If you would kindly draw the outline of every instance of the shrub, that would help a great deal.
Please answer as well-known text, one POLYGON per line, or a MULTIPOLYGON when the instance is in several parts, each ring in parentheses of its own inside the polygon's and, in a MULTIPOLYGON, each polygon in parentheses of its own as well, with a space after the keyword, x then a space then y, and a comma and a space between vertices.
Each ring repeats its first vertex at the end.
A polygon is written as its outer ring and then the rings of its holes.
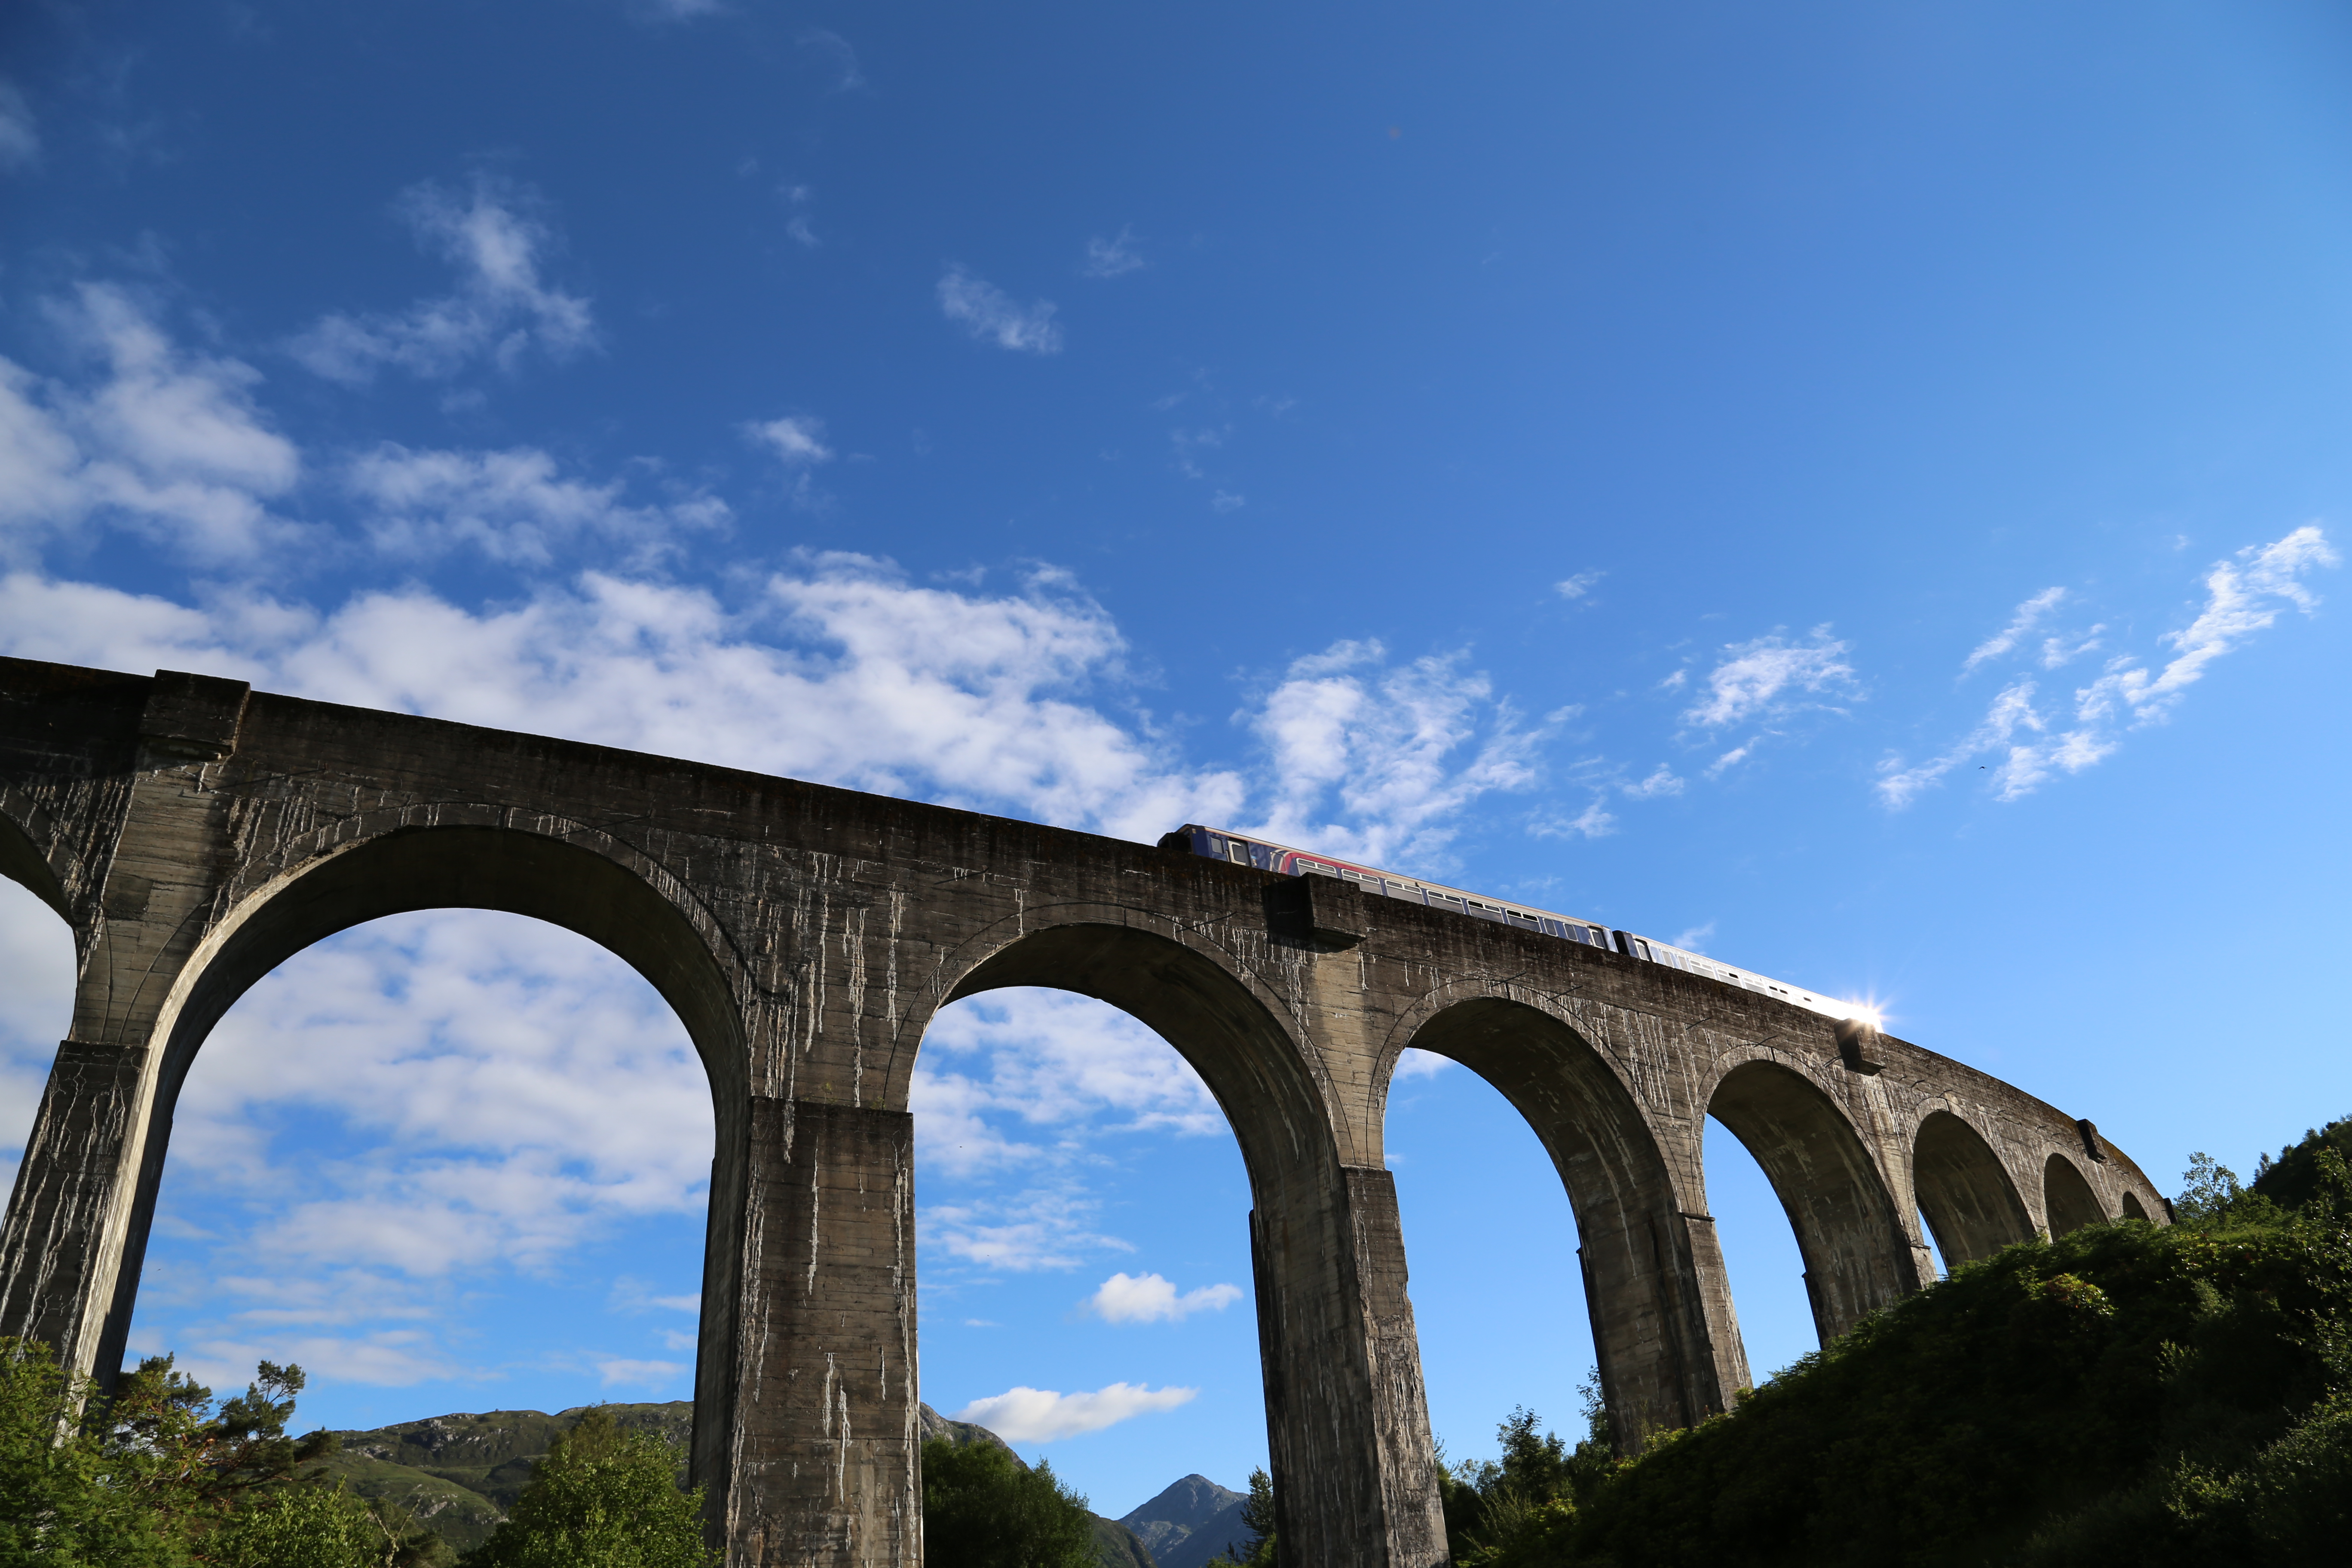
POLYGON ((1085 1499, 1066 1488, 1043 1459, 1033 1468, 1024 1467, 1010 1450, 984 1441, 958 1446, 942 1437, 925 1441, 921 1452, 925 1561, 929 1568, 1097 1568, 1092 1520, 1085 1499))
POLYGON ((719 1558, 704 1545, 700 1524, 702 1491, 680 1492, 676 1478, 679 1457, 674 1446, 651 1434, 627 1432, 601 1406, 556 1440, 519 1498, 510 1518, 498 1526, 487 1542, 460 1560, 463 1568, 709 1568, 719 1558))

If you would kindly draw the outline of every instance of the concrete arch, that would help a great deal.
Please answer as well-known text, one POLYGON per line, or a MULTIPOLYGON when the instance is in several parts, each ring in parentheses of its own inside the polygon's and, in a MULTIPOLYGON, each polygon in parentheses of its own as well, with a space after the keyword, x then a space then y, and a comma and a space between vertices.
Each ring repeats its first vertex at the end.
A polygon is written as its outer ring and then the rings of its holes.
MULTIPOLYGON (((394 826, 346 842, 271 880, 238 902, 184 963, 156 1019, 160 1049, 110 1303, 98 1339, 96 1365, 102 1378, 112 1374, 123 1356, 178 1095, 206 1037, 238 998, 278 964, 320 940, 374 919, 430 909, 483 909, 521 915, 568 929, 613 952, 651 983, 684 1023, 700 1055, 713 1096, 717 1142, 711 1199, 713 1223, 740 1205, 748 1110, 741 1016, 725 950, 713 944, 709 917, 656 885, 652 864, 596 835, 556 836, 522 827, 463 825, 394 826)), ((732 1353, 713 1354, 715 1342, 732 1334, 727 1248, 706 1246, 706 1299, 718 1305, 704 1312, 697 1389, 729 1367, 732 1353)))
POLYGON ((2122 1193, 2120 1203, 2121 1217, 2147 1222, 2149 1218, 2148 1213, 2137 1195, 2128 1189, 2122 1193))
POLYGON ((1913 1179, 1916 1199, 1948 1269, 1987 1258, 2008 1245, 2032 1238, 2034 1232, 2031 1217, 2005 1168, 1989 1142, 1966 1120, 1948 1109, 1937 1109, 1922 1117, 1913 1146, 1913 1179))
POLYGON ((1652 1125, 1610 1058, 1568 1020, 1528 1000, 1490 994, 1449 1000, 1393 1037, 1378 1070, 1377 1103, 1383 1104, 1395 1061, 1406 1045, 1459 1061, 1500 1091, 1540 1139, 1566 1190, 1578 1229, 1580 1259, 1604 1399, 1620 1451, 1633 1453, 1651 1432, 1690 1425, 1726 1407, 1727 1396, 1748 1381, 1736 1331, 1711 1333, 1706 1301, 1721 1271, 1710 1221, 1684 1203, 1652 1125))
POLYGON ((2077 1167, 2063 1153, 2052 1153, 2045 1163, 2043 1179, 2044 1211, 2049 1237, 2055 1239, 2085 1226, 2102 1223, 2107 1218, 2093 1187, 2077 1167))
POLYGON ((1759 1057, 1733 1067, 1717 1081, 1706 1111, 1741 1141, 1763 1169, 1787 1213, 1805 1265, 1805 1282, 1820 1338, 1824 1344, 1915 1289, 1909 1240, 1885 1179, 1844 1111, 1810 1078, 1779 1062, 1759 1057))
MULTIPOLYGON (((1430 1478, 1433 1459, 1398 1232, 1393 1185, 1386 1171, 1348 1164, 1325 1086, 1279 1004, 1228 956, 1122 910, 1024 910, 1017 935, 1002 927, 965 944, 941 1005, 1003 987, 1039 986, 1075 992, 1117 1006, 1160 1034, 1202 1075, 1234 1131, 1248 1172, 1254 1205, 1249 1220, 1271 1462, 1285 1538, 1302 1542, 1297 1562, 1342 1564, 1364 1521, 1390 1520, 1442 1553, 1444 1531, 1430 1478)), ((934 1011, 908 1023, 927 1029, 934 1011)))

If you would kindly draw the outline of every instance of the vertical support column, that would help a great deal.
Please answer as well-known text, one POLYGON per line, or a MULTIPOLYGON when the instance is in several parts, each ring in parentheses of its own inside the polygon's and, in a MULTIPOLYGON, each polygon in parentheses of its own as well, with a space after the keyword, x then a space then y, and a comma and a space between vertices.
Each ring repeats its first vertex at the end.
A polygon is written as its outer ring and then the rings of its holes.
POLYGON ((87 1372, 96 1365, 106 1328, 105 1305, 112 1300, 121 1226, 112 1222, 128 1194, 122 1174, 133 1160, 132 1137, 144 1099, 148 1051, 142 1047, 89 1044, 69 1040, 60 1043, 16 1182, 0 1241, 0 1335, 39 1340, 55 1346, 60 1364, 87 1372))
POLYGON ((234 753, 248 696, 245 682, 158 671, 142 711, 140 744, 121 828, 102 871, 99 934, 82 958, 70 1037, 61 1045, 0 1237, 0 1332, 42 1339, 57 1348, 60 1363, 111 1387, 128 1330, 169 1126, 170 1105, 158 1106, 172 993, 217 914, 234 868, 226 798, 209 788, 205 770, 234 753))
POLYGON ((1580 1259, 1601 1384, 1614 1442, 1622 1453, 1634 1453, 1652 1433, 1687 1426, 1724 1409, 1747 1379, 1746 1363, 1712 1216, 1682 1212, 1662 1173, 1628 1193, 1588 1194, 1579 1205, 1580 1259))
POLYGON ((1355 1249, 1355 1274, 1369 1349, 1372 1420, 1390 1564, 1442 1564, 1449 1560, 1416 1328, 1408 1292, 1408 1274, 1393 1177, 1385 1168, 1348 1167, 1346 1172, 1355 1249))
POLYGON ((911 1114, 799 1100, 753 1097, 742 1182, 713 1182, 714 1210, 724 1189, 741 1193, 740 1223, 735 1227, 732 1311, 706 1329, 704 1355, 730 1368, 724 1426, 696 1441, 730 1568, 914 1567, 921 1563, 911 1114), (723 1475, 707 1468, 723 1454, 723 1475))

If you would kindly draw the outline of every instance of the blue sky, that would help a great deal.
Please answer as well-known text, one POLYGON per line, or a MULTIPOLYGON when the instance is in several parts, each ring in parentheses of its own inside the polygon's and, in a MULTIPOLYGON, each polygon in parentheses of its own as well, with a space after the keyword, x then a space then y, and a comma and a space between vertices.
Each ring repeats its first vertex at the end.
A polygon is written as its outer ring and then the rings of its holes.
MULTIPOLYGON (((1186 819, 1225 820, 1664 936, 1815 988, 1879 999, 1898 1032, 2094 1120, 2163 1182, 2201 1148, 2239 1167, 2352 1102, 2336 987, 2347 935, 2345 524, 2352 487, 2352 22, 2325 5, 1197 6, 861 7, 642 0, 359 5, 19 5, 0 25, 0 650, 135 670, 195 668, 281 690, 630 745, 1148 839, 1186 819)), ((237 1006, 190 1080, 136 1331, 226 1380, 265 1354, 313 1370, 304 1415, 335 1424, 686 1393, 709 1113, 677 1026, 616 960, 504 916, 383 921, 297 957, 237 1006), (469 1109, 493 1089, 529 1112, 484 1125, 469 1109)), ((1169 1047, 1090 1004, 1024 993, 961 1005, 929 1043, 919 1099, 925 1396, 992 1417, 1118 1513, 1190 1469, 1237 1485, 1263 1452, 1237 1154, 1169 1047)), ((1497 1097, 1462 1069, 1426 1064, 1389 1115, 1436 1429, 1459 1458, 1522 1400, 1566 1426, 1590 1356, 1566 1202, 1497 1097)), ((13 1160, 66 1012, 71 959, 54 917, 0 888, 0 1137, 13 1160)), ((1811 1346, 1793 1244, 1754 1167, 1717 1131, 1707 1173, 1759 1373, 1811 1346)))

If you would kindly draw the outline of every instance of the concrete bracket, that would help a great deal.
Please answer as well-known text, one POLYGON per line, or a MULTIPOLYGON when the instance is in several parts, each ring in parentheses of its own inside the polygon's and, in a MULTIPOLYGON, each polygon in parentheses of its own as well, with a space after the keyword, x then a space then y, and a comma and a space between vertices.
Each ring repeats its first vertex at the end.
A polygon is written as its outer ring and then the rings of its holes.
POLYGON ((2098 1132, 2094 1122, 2084 1119, 2077 1119, 2076 1125, 2084 1149, 2089 1158, 2099 1163, 2106 1163, 2106 1159, 2098 1132))
POLYGON ((1849 1018, 1837 1023, 1835 1034, 1838 1049, 1845 1066, 1857 1074, 1873 1077, 1882 1071, 1885 1064, 1883 1038, 1878 1031, 1863 1019, 1849 1018))
POLYGON ((173 671, 157 670, 141 721, 141 738, 152 753, 176 760, 219 761, 234 753, 251 687, 247 682, 173 671))
POLYGON ((1266 889, 1265 901, 1269 931, 1326 950, 1344 950, 1360 943, 1372 927, 1361 889, 1341 879, 1313 872, 1286 879, 1266 889))

